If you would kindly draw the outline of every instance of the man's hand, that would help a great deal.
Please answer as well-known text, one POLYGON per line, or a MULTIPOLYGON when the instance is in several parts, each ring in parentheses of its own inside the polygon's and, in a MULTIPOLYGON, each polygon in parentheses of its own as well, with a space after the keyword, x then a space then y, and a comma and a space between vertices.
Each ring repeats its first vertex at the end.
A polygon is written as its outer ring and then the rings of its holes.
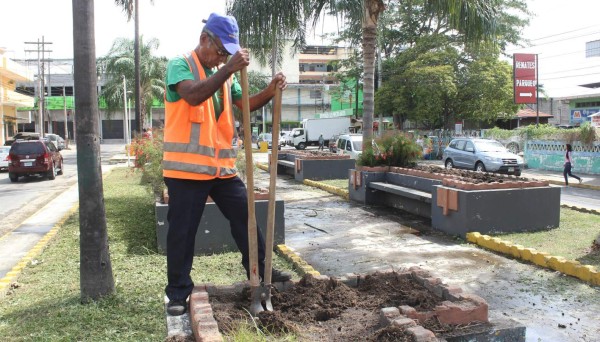
POLYGON ((233 56, 231 56, 225 65, 228 71, 232 74, 239 71, 244 67, 248 66, 250 58, 249 53, 247 49, 242 48, 236 52, 233 56))
POLYGON ((285 75, 281 72, 278 72, 273 78, 269 86, 273 91, 274 94, 276 87, 279 87, 279 89, 284 90, 286 89, 287 85, 286 79, 285 75))

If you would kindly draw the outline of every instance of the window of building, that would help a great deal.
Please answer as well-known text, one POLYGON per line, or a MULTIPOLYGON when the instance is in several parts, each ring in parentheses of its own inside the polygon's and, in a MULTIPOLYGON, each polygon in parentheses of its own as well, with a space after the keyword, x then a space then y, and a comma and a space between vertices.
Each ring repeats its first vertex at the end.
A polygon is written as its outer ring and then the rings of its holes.
POLYGON ((588 102, 579 102, 575 104, 575 108, 581 108, 596 107, 600 107, 600 101, 593 101, 588 102))
POLYGON ((310 99, 321 99, 322 95, 322 94, 321 90, 310 90, 310 99))
POLYGON ((586 58, 591 57, 600 57, 600 40, 598 40, 594 41, 586 42, 586 58))

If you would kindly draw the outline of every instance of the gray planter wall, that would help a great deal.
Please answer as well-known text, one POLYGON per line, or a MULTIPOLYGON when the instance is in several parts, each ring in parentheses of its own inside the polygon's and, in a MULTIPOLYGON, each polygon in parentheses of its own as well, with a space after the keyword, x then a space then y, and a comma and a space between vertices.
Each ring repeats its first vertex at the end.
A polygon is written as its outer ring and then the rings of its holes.
MULTIPOLYGON (((215 204, 211 202, 206 204, 195 240, 194 255, 207 255, 238 250, 234 240, 231 236, 229 222, 223 215, 215 204)), ((157 244, 159 252, 165 254, 166 252, 166 239, 169 227, 167 219, 168 205, 156 202, 155 206, 156 222, 157 244)), ((277 200, 275 203, 275 221, 274 244, 285 244, 284 200, 277 200)), ((256 221, 258 226, 266 240, 266 228, 267 222, 268 200, 257 200, 255 203, 256 221)))
POLYGON ((292 164, 289 166, 277 164, 277 174, 286 174, 294 176, 296 180, 301 182, 306 179, 313 180, 343 179, 343 178, 347 177, 348 170, 355 167, 355 159, 305 159, 299 158, 294 154, 282 153, 278 155, 279 160, 291 162, 292 164), (295 165, 296 160, 298 160, 300 164, 300 170, 297 172, 295 165))
POLYGON ((299 172, 295 172, 295 179, 298 181, 302 181, 305 179, 316 180, 341 179, 345 178, 349 169, 355 168, 355 159, 303 159, 299 161, 301 164, 301 169, 299 172))
POLYGON ((442 186, 435 186, 432 192, 432 205, 431 209, 432 227, 450 234, 465 237, 467 232, 479 232, 483 234, 498 232, 511 232, 534 231, 558 227, 560 219, 560 187, 546 187, 515 189, 476 190, 468 191, 450 188, 458 193, 458 211, 449 210, 447 216, 443 215, 443 208, 437 205, 437 188, 447 188, 442 186))
POLYGON ((353 170, 349 170, 348 174, 349 178, 349 199, 367 205, 382 205, 403 210, 424 217, 431 218, 433 228, 450 234, 465 237, 467 232, 478 232, 482 233, 534 231, 558 227, 560 219, 560 187, 537 187, 513 189, 473 190, 468 191, 442 186, 440 181, 420 177, 387 172, 360 172, 361 182, 359 187, 352 186, 353 170), (426 202, 417 196, 395 194, 393 190, 387 191, 375 190, 369 187, 370 182, 382 182, 420 191, 431 194, 431 203, 426 202), (457 192, 458 204, 457 211, 449 210, 447 215, 443 215, 443 208, 437 205, 437 188, 448 189, 457 192))

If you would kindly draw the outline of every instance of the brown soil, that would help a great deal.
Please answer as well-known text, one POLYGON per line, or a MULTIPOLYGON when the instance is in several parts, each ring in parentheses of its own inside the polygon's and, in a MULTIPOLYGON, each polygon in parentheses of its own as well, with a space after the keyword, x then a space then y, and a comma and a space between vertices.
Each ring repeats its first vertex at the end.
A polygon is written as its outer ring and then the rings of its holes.
POLYGON ((448 169, 436 166, 428 165, 417 165, 411 168, 432 173, 434 173, 457 176, 476 184, 483 183, 488 183, 497 182, 502 183, 508 181, 527 181, 531 179, 523 177, 493 173, 481 172, 477 172, 469 170, 457 169, 448 169))
MULTIPOLYGON (((441 302, 440 298, 409 278, 399 277, 397 273, 375 273, 361 282, 358 288, 352 288, 332 278, 328 280, 316 279, 310 276, 304 276, 293 288, 281 293, 272 293, 271 300, 275 311, 260 313, 257 322, 262 329, 270 334, 292 333, 297 335, 300 341, 412 341, 411 335, 399 328, 380 326, 380 309, 384 307, 397 307, 403 305, 409 305, 420 311, 428 311, 441 302)), ((248 321, 249 314, 246 310, 250 306, 249 293, 233 295, 210 296, 211 305, 220 329, 225 336, 239 321, 248 321)), ((454 331, 457 327, 445 326, 433 321, 422 325, 426 328, 430 327, 440 333, 454 331)))

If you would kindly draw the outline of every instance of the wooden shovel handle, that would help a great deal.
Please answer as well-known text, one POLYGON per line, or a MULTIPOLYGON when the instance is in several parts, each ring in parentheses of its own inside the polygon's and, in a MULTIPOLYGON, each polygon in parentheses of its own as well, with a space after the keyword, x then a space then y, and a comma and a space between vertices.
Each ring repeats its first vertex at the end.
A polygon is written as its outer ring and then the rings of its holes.
POLYGON ((250 280, 250 285, 254 287, 259 286, 258 251, 257 226, 256 222, 253 169, 252 144, 252 137, 250 121, 249 88, 247 68, 245 66, 241 71, 242 104, 244 137, 243 138, 244 142, 246 173, 246 180, 248 204, 248 232, 249 254, 250 280))
POLYGON ((270 174, 269 193, 268 208, 267 225, 265 249, 265 277, 264 281, 265 285, 270 285, 272 280, 272 260, 274 236, 275 215, 276 193, 277 168, 279 141, 279 127, 281 115, 282 97, 282 90, 277 86, 273 102, 273 111, 272 144, 272 148, 270 158, 270 174))

